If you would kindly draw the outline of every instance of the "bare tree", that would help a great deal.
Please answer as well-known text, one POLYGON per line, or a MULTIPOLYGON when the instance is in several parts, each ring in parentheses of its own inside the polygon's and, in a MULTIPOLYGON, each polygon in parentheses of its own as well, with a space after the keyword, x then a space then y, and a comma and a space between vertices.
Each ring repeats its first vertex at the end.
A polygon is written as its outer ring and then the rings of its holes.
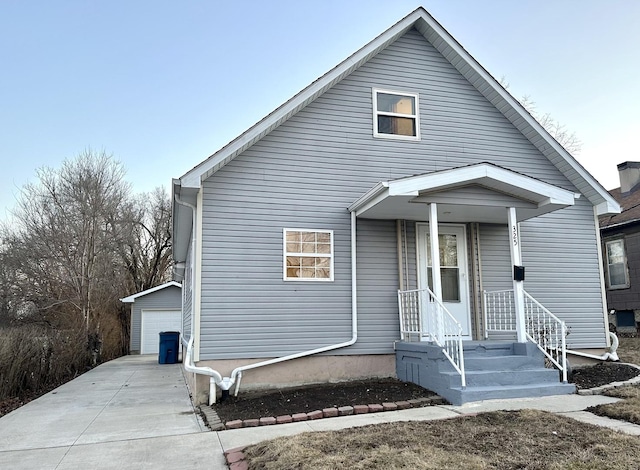
POLYGON ((122 218, 127 229, 126 234, 122 241, 122 247, 121 254, 123 263, 127 273, 131 292, 139 292, 160 284, 169 280, 172 263, 171 256, 171 202, 164 187, 157 187, 150 193, 141 195, 132 201, 125 209, 122 218))
MULTIPOLYGON (((525 95, 518 100, 528 113, 541 124, 550 135, 572 155, 578 155, 582 147, 582 143, 574 132, 569 131, 566 126, 552 117, 550 113, 546 113, 542 114, 538 112, 536 104, 529 95, 525 95)), ((510 86, 505 77, 502 77, 499 82, 507 91, 510 86)))
POLYGON ((46 318, 46 312, 65 312, 66 317, 79 315, 86 333, 99 331, 101 307, 104 303, 106 293, 114 283, 114 264, 117 260, 118 246, 110 235, 118 223, 116 216, 129 197, 130 189, 124 178, 125 171, 122 165, 104 152, 96 153, 88 150, 72 160, 66 160, 60 169, 43 168, 37 172, 38 183, 24 185, 13 217, 14 225, 6 238, 10 242, 15 253, 19 253, 21 261, 20 271, 23 279, 23 295, 25 300, 33 300, 46 318))

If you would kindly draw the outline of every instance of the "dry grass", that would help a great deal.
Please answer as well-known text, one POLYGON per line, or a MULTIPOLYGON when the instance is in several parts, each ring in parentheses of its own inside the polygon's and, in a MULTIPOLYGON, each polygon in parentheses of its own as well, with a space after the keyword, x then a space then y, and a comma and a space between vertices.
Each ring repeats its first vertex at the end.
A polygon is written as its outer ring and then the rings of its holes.
POLYGON ((609 469, 614 470, 637 469, 640 458, 640 438, 625 435, 541 411, 523 410, 495 412, 440 421, 391 423, 328 432, 308 433, 269 441, 248 447, 245 451, 250 469, 312 469, 316 470, 341 469, 465 469, 472 470, 497 469, 560 470, 609 469))
MULTIPOLYGON (((616 403, 595 406, 587 410, 596 414, 614 419, 627 421, 636 424, 640 424, 640 387, 636 386, 627 387, 609 390, 605 394, 612 397, 621 398, 622 400, 616 403)), ((618 352, 621 362, 630 363, 640 365, 640 338, 636 337, 628 337, 626 338, 619 338, 620 342, 618 352)))
POLYGON ((612 397, 621 398, 622 401, 615 403, 604 405, 599 405, 588 410, 599 415, 630 422, 636 424, 640 424, 640 389, 636 385, 627 387, 609 390, 605 394, 612 397))
POLYGON ((619 338, 619 342, 618 354, 620 358, 621 362, 630 363, 640 365, 640 338, 636 337, 631 337, 627 338, 619 338))

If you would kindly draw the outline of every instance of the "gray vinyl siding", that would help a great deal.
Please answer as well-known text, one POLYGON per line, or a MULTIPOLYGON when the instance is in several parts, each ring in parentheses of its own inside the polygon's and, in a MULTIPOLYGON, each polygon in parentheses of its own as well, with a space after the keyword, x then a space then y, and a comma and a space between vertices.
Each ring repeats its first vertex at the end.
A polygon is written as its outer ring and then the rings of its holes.
MULTIPOLYGON (((203 249, 201 335, 200 359, 274 357, 349 340, 351 317, 350 220, 347 207, 379 181, 488 161, 575 192, 568 180, 418 33, 412 30, 217 172, 203 183, 203 249), (282 228, 334 230, 335 282, 287 282, 282 280, 282 228), (372 134, 372 87, 420 93, 420 142, 374 138, 372 134)), ((397 320, 397 251, 394 222, 358 221, 358 264, 364 271, 358 274, 360 333, 356 345, 336 352, 340 354, 391 353, 397 320)), ((415 233, 407 234, 408 254, 414 257, 411 280, 415 279, 415 233)), ((595 247, 585 247, 584 256, 595 256, 595 247)), ((532 245, 528 260, 540 248, 532 245)), ((587 217, 582 211, 576 211, 575 218, 587 217)), ((566 277, 566 272, 554 280, 558 283, 566 277)), ((580 222, 585 226, 593 217, 580 222)), ((408 232, 415 229, 407 222, 408 232)))
POLYGON ((141 314, 142 310, 164 309, 169 309, 180 310, 181 306, 181 289, 176 286, 169 286, 165 288, 137 298, 132 305, 131 309, 131 341, 130 348, 131 352, 139 352, 141 347, 141 314))
POLYGON ((509 248, 510 243, 507 225, 489 224, 479 224, 479 235, 481 266, 482 289, 489 292, 494 291, 513 289, 512 270, 512 266, 509 248))
POLYGON ((185 275, 183 283, 182 296, 183 299, 182 304, 182 324, 183 326, 182 335, 185 340, 189 341, 191 337, 191 328, 193 304, 193 295, 192 288, 193 270, 191 253, 194 246, 190 245, 187 253, 185 271, 185 275))
POLYGON ((358 292, 358 333, 362 338, 365 346, 357 349, 359 354, 393 353, 393 341, 400 339, 397 296, 398 288, 398 263, 396 239, 396 224, 394 220, 369 220, 363 219, 358 221, 357 268, 358 292))
POLYGON ((567 339, 568 347, 574 349, 583 348, 606 347, 604 316, 600 278, 600 267, 595 252, 597 245, 597 237, 592 206, 583 198, 579 198, 575 206, 521 223, 521 237, 523 262, 526 268, 525 290, 553 313, 567 322, 571 329, 567 339))

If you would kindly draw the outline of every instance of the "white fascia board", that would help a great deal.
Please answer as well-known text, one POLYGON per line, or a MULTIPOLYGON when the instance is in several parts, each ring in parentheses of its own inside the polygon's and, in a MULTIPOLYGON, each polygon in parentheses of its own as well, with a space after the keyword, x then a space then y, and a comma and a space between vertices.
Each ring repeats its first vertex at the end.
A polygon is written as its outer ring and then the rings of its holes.
POLYGON ((487 165, 487 177, 517 188, 520 188, 549 200, 549 203, 573 205, 575 200, 574 192, 566 190, 561 188, 530 177, 501 168, 487 165))
POLYGON ((612 201, 605 201, 601 203, 596 206, 596 212, 598 216, 610 214, 618 214, 622 212, 620 205, 614 200, 612 201))
POLYGON ((132 295, 124 298, 118 299, 124 303, 132 303, 138 298, 143 296, 163 289, 171 286, 180 287, 181 289, 181 284, 175 281, 171 281, 166 283, 146 290, 132 295))
POLYGON ((574 193, 538 180, 509 170, 485 163, 474 165, 405 178, 389 182, 389 196, 416 195, 423 191, 443 189, 452 186, 466 185, 479 182, 485 187, 492 188, 491 181, 499 182, 503 186, 511 187, 517 190, 512 195, 522 198, 519 194, 523 190, 537 196, 535 199, 538 204, 548 199, 551 204, 574 205, 574 193))
POLYGON ((347 208, 349 212, 356 212, 356 217, 385 199, 388 195, 388 182, 379 182, 347 208))
POLYGON ((265 135, 341 80, 413 26, 415 22, 428 16, 425 10, 419 8, 400 21, 311 84, 217 152, 185 174, 180 178, 183 187, 200 187, 200 182, 222 167, 265 135))
MULTIPOLYGON (((440 52, 482 93, 517 127, 522 127, 515 122, 521 118, 534 133, 533 137, 529 132, 521 131, 539 150, 547 143, 553 150, 599 197, 609 204, 616 202, 599 182, 574 159, 515 98, 500 85, 490 73, 486 70, 433 18, 425 12, 425 18, 428 28, 417 28, 434 46, 440 52), (490 91, 479 89, 478 79, 488 86, 490 91), (475 77, 468 77, 469 73, 464 70, 464 66, 468 66, 475 77), (443 41, 433 41, 433 32, 443 41), (535 134, 541 138, 543 142, 536 142, 535 134), (459 66, 460 61, 456 62, 456 57, 463 61, 463 67, 459 66), (509 111, 516 112, 515 117, 509 111)), ((574 176, 565 171, 559 169, 575 186, 581 186, 574 176)), ((585 194, 594 205, 600 202, 585 194)))

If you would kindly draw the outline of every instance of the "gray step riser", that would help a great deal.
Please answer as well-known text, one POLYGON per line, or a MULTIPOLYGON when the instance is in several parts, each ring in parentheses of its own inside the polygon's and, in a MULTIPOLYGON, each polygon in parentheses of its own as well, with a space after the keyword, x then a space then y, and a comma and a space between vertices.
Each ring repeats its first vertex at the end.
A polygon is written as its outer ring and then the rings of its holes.
POLYGON ((439 394, 451 403, 455 405, 460 405, 465 403, 483 400, 517 398, 540 397, 546 396, 571 394, 575 393, 575 387, 571 384, 557 384, 551 385, 546 384, 538 386, 531 386, 517 389, 501 388, 490 390, 483 389, 479 390, 469 387, 464 390, 456 389, 450 389, 439 394))
POLYGON ((468 350, 463 348, 463 352, 466 357, 481 357, 504 356, 510 356, 515 355, 511 349, 494 349, 488 350, 472 349, 468 350))
MULTIPOLYGON (((480 386, 498 387, 537 384, 551 384, 556 385, 559 381, 559 375, 557 371, 553 369, 537 369, 533 370, 505 371, 471 372, 467 371, 466 376, 467 387, 480 386)), ((459 374, 452 372, 442 373, 448 380, 449 387, 461 387, 461 378, 459 374)))
POLYGON ((536 357, 522 356, 508 356, 506 357, 465 357, 465 369, 469 371, 503 370, 508 371, 543 367, 545 362, 541 359, 536 357))

